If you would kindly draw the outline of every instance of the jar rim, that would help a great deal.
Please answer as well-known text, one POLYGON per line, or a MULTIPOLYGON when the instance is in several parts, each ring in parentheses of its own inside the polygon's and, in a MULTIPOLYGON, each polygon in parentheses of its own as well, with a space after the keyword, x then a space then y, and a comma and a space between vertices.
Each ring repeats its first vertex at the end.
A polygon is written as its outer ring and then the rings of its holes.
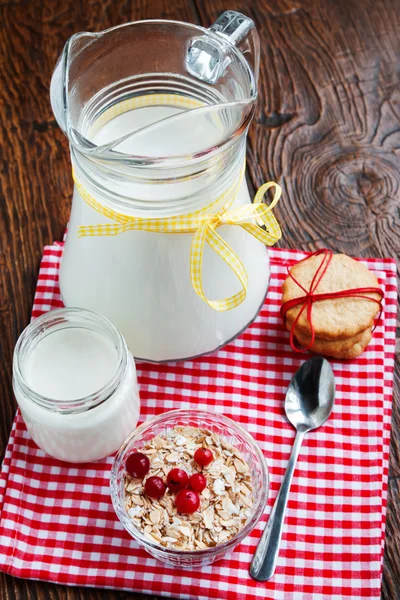
POLYGON ((103 403, 112 396, 122 381, 128 362, 128 349, 124 338, 115 326, 107 319, 101 315, 90 310, 74 307, 51 310, 34 319, 23 331, 19 337, 15 346, 13 356, 13 385, 32 401, 36 404, 50 411, 65 414, 75 414, 85 412, 103 403), (24 374, 23 364, 25 353, 32 350, 35 345, 40 343, 44 333, 47 335, 66 328, 89 329, 98 333, 111 340, 117 352, 118 358, 118 363, 113 375, 102 387, 87 395, 69 400, 62 400, 49 397, 39 393, 28 383, 24 374))

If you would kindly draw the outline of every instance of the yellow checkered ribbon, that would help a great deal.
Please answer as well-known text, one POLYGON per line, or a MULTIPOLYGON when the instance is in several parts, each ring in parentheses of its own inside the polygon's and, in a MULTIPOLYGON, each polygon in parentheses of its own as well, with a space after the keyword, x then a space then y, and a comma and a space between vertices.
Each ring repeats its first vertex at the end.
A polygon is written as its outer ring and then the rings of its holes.
POLYGON ((218 226, 227 225, 234 225, 239 226, 268 246, 272 245, 281 238, 281 229, 271 211, 278 201, 282 191, 280 186, 274 182, 268 182, 261 186, 257 192, 252 204, 246 205, 239 208, 213 215, 207 215, 194 232, 191 248, 190 257, 191 280, 195 291, 209 306, 218 311, 227 311, 237 306, 246 298, 248 279, 246 271, 241 261, 232 249, 215 230, 218 226), (235 274, 242 286, 239 292, 223 300, 209 300, 205 295, 202 283, 202 270, 203 252, 205 242, 225 261, 235 274), (269 206, 262 201, 265 194, 271 187, 275 188, 274 198, 269 206), (258 224, 251 222, 254 217, 258 224), (265 224, 265 230, 260 227, 265 224))
POLYGON ((248 281, 246 270, 237 255, 215 230, 222 225, 239 226, 268 246, 272 245, 281 238, 281 228, 271 211, 278 201, 282 192, 281 187, 276 182, 269 182, 262 185, 256 193, 253 203, 236 209, 228 210, 235 200, 242 179, 242 175, 231 188, 205 209, 185 215, 162 218, 138 218, 117 212, 96 201, 83 187, 74 175, 74 181, 82 198, 99 213, 111 219, 115 223, 83 226, 78 227, 78 236, 114 236, 128 231, 141 230, 158 233, 178 234, 193 233, 190 255, 190 272, 192 285, 196 293, 214 310, 225 311, 238 306, 246 297, 248 281), (235 274, 241 285, 240 291, 222 300, 210 300, 205 296, 202 280, 203 251, 206 242, 227 264, 235 274), (219 213, 208 213, 210 207, 219 203, 225 197, 229 198, 219 213), (274 198, 268 206, 263 201, 264 195, 270 188, 274 188, 274 198))

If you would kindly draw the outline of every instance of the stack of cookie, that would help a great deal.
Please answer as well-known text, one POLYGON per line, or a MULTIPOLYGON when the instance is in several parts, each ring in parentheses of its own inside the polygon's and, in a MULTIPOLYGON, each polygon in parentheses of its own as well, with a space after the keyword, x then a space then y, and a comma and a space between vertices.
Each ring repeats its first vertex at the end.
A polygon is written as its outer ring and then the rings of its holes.
MULTIPOLYGON (((379 302, 383 296, 379 293, 364 293, 359 297, 338 297, 314 302, 312 306, 312 321, 315 337, 309 349, 316 353, 343 359, 352 359, 361 354, 372 338, 372 328, 380 307, 378 303, 366 298, 374 298, 379 302)), ((343 254, 333 255, 326 271, 313 293, 318 294, 331 293, 358 288, 380 288, 377 279, 363 264, 343 254)), ((287 310, 285 317, 286 328, 290 331, 294 328, 293 333, 300 346, 308 347, 311 341, 311 329, 307 317, 306 308, 295 322, 304 304, 304 302, 287 310)), ((291 267, 290 271, 294 277, 305 289, 309 291, 314 275, 324 259, 324 254, 313 255, 291 267)), ((283 283, 282 305, 290 300, 304 296, 304 292, 290 276, 283 283)))

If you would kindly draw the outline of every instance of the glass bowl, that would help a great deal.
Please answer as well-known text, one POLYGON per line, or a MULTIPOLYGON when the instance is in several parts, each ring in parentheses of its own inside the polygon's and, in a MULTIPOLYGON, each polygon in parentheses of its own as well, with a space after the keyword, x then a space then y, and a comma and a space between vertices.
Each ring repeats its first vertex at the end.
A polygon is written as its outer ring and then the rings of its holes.
POLYGON ((269 476, 266 462, 260 448, 248 432, 232 420, 222 415, 202 410, 175 410, 166 412, 142 424, 123 443, 114 461, 111 473, 111 495, 114 508, 117 515, 122 524, 139 545, 155 558, 168 564, 183 568, 191 568, 210 564, 226 555, 251 532, 262 515, 267 502, 269 491, 269 476), (125 506, 124 476, 126 459, 133 449, 139 450, 147 442, 157 435, 165 433, 177 426, 192 426, 202 428, 206 428, 222 437, 240 452, 250 468, 252 480, 253 498, 251 513, 245 526, 232 538, 213 547, 199 550, 187 551, 166 548, 150 541, 135 527, 128 515, 125 506))

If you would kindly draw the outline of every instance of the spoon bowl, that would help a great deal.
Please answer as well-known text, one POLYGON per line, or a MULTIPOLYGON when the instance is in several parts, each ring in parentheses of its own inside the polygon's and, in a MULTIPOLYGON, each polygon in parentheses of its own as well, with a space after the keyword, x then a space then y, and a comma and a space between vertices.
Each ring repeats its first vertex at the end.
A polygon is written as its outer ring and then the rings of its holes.
POLYGON ((285 410, 287 418, 298 431, 307 432, 321 426, 329 417, 333 408, 335 392, 335 385, 333 373, 329 362, 325 359, 319 356, 314 356, 303 364, 292 378, 287 391, 285 401, 285 410))

